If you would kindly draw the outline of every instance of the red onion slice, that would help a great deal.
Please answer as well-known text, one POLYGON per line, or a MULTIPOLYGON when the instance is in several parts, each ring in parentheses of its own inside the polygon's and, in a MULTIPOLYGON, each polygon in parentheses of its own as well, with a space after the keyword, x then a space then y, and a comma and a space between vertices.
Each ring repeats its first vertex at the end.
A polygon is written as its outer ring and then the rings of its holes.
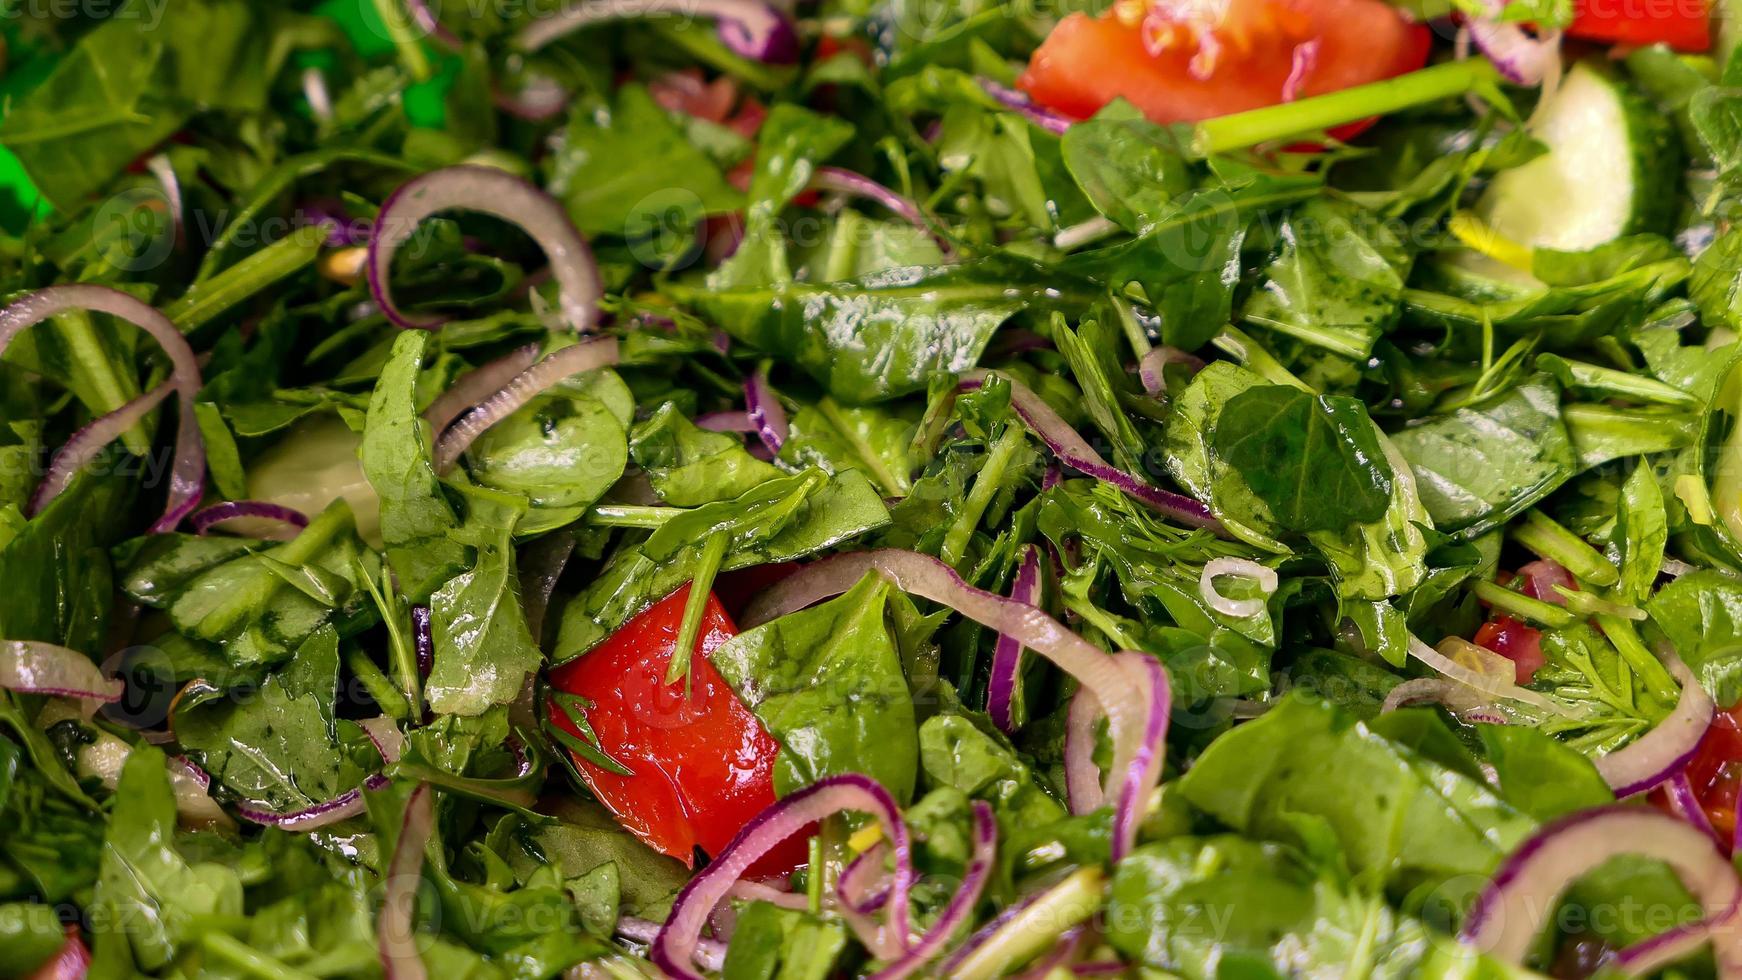
POLYGON ((1232 618, 1243 619, 1261 614, 1266 610, 1268 597, 1276 591, 1279 581, 1275 570, 1248 559, 1221 557, 1207 562, 1201 572, 1199 586, 1200 596, 1212 610, 1232 618), (1239 577, 1254 580, 1265 598, 1234 600, 1222 596, 1216 589, 1214 579, 1224 576, 1239 577))
POLYGON ((1709 836, 1723 849, 1730 845, 1714 827, 1700 802, 1684 769, 1671 777, 1665 784, 1666 797, 1671 808, 1678 816, 1709 836))
POLYGON ((772 453, 778 455, 790 432, 787 413, 768 381, 766 367, 762 367, 746 379, 744 388, 748 418, 761 442, 772 453))
POLYGON ((419 671, 426 678, 433 667, 433 636, 430 607, 420 605, 411 607, 410 613, 413 629, 414 649, 419 671))
POLYGON ((430 424, 432 433, 439 438, 456 419, 493 394, 497 392, 538 361, 541 351, 540 344, 528 344, 483 365, 461 376, 425 409, 422 416, 430 424))
POLYGON ((896 802, 880 784, 862 775, 850 774, 823 779, 774 803, 746 825, 708 867, 692 878, 679 894, 666 921, 649 948, 653 963, 676 980, 700 980, 690 967, 710 913, 754 862, 784 840, 825 818, 848 810, 874 815, 880 823, 895 859, 889 906, 888 931, 904 948, 908 945, 908 902, 914 874, 909 834, 896 802))
POLYGON ((0 688, 20 693, 72 698, 111 704, 119 702, 124 692, 123 681, 106 679, 99 668, 83 654, 64 647, 40 641, 0 641, 0 688))
POLYGON ((1124 773, 1122 788, 1115 811, 1111 855, 1114 862, 1121 860, 1134 847, 1140 824, 1146 814, 1152 792, 1159 783, 1164 762, 1165 738, 1171 711, 1171 691, 1167 671, 1153 655, 1125 650, 1117 655, 1133 686, 1148 702, 1143 731, 1124 773))
POLYGON ((1537 37, 1531 37, 1520 24, 1485 20, 1471 20, 1467 27, 1475 44, 1503 76, 1518 85, 1537 86, 1559 69, 1561 32, 1548 31, 1537 37))
MULTIPOLYGON (((302 809, 286 812, 271 811, 247 806, 237 806, 237 814, 250 822, 287 831, 305 832, 323 828, 361 814, 366 810, 361 789, 352 789, 331 800, 318 803, 302 809)), ((389 783, 383 775, 372 774, 364 782, 363 789, 378 791, 389 783)))
POLYGON ((887 879, 888 874, 884 867, 888 854, 888 846, 881 841, 852 860, 842 872, 836 886, 836 896, 843 907, 861 916, 870 916, 887 904, 889 892, 887 879))
POLYGON ((546 77, 537 76, 527 78, 518 90, 492 89, 492 102, 497 108, 510 115, 529 122, 544 122, 557 117, 569 106, 571 99, 570 93, 554 80, 546 77))
POLYGON ((1683 687, 1675 709, 1657 726, 1628 745, 1596 760, 1596 767, 1615 792, 1617 798, 1625 798, 1652 789, 1682 770, 1695 753, 1713 717, 1714 703, 1678 656, 1663 657, 1666 666, 1683 687))
POLYGON ((405 741, 404 736, 392 718, 382 715, 361 720, 358 724, 362 727, 381 756, 384 763, 390 765, 398 761, 403 751, 405 741))
POLYGON ((1178 348, 1164 345, 1153 348, 1140 359, 1138 372, 1140 381, 1146 392, 1152 395, 1160 395, 1166 391, 1165 368, 1171 364, 1183 364, 1194 375, 1205 366, 1204 360, 1178 348))
POLYGON ((586 0, 537 19, 519 33, 515 43, 523 50, 533 51, 586 26, 618 20, 666 15, 690 18, 698 16, 715 18, 719 39, 736 54, 749 59, 775 64, 790 64, 798 60, 799 42, 792 24, 780 10, 760 0, 586 0))
POLYGON ((1006 108, 1023 116, 1032 124, 1053 134, 1063 134, 1075 122, 1068 117, 1037 105, 1024 93, 1003 85, 985 76, 979 76, 975 79, 987 93, 1006 108))
POLYGON ((384 202, 372 231, 367 259, 367 276, 373 300, 388 319, 401 328, 436 329, 445 317, 407 314, 393 302, 390 283, 392 261, 398 249, 412 237, 423 220, 443 211, 458 209, 491 215, 519 226, 543 248, 558 286, 562 318, 568 328, 584 333, 594 327, 598 315, 597 304, 603 288, 592 252, 560 203, 527 181, 496 168, 460 164, 423 174, 402 185, 384 202))
POLYGON ((997 835, 997 824, 992 808, 987 802, 976 800, 973 804, 973 825, 971 857, 960 885, 927 933, 902 956, 887 967, 872 975, 871 980, 902 980, 923 969, 942 952, 944 947, 963 924, 969 920, 982 894, 993 867, 997 835))
POLYGON ((1072 698, 1067 714, 1065 739, 1063 749, 1067 802, 1072 813, 1079 815, 1095 811, 1106 805, 1106 795, 1102 785, 1102 776, 1094 761, 1097 722, 1103 717, 1099 703, 1087 688, 1080 687, 1072 698))
MULTIPOLYGON (((1708 925, 1734 914, 1742 889, 1735 870, 1707 835, 1675 817, 1647 807, 1611 806, 1577 813, 1543 826, 1504 860, 1471 909, 1460 933, 1459 940, 1506 964, 1521 965, 1564 891, 1583 875, 1615 857, 1630 853, 1666 862, 1708 914, 1708 925)), ((1727 975, 1734 952, 1719 946, 1719 960, 1727 975)))
POLYGON ((825 166, 817 169, 812 187, 821 190, 874 201, 912 226, 930 234, 947 256, 953 251, 947 239, 936 233, 920 206, 914 201, 868 177, 844 168, 825 166))
MULTIPOLYGON (((1006 734, 1014 734, 1018 728, 1015 717, 1015 702, 1022 666, 1022 644, 1018 638, 1000 633, 994 649, 987 698, 987 711, 995 725, 1006 734)), ((1039 607, 1041 600, 1041 582, 1038 550, 1031 545, 1026 546, 1012 584, 1010 600, 1025 605, 1039 607)))
POLYGON ((265 501, 225 501, 198 511, 190 517, 189 521, 196 534, 204 536, 211 527, 224 522, 240 519, 260 519, 279 522, 292 532, 308 527, 309 519, 305 514, 293 508, 265 501))
POLYGON ((25 329, 60 313, 76 310, 102 312, 131 323, 152 336, 164 350, 172 365, 171 383, 180 401, 175 458, 165 512, 150 529, 153 534, 173 530, 197 505, 204 492, 205 457, 203 441, 193 404, 202 386, 199 366, 193 350, 177 327, 153 307, 128 294, 112 288, 88 284, 49 287, 29 294, 0 311, 0 354, 25 329))
POLYGON ((442 475, 451 470, 471 444, 485 431, 532 401, 535 397, 571 376, 615 364, 619 362, 619 346, 615 338, 599 338, 580 342, 551 354, 516 376, 502 388, 462 416, 440 436, 435 445, 435 469, 442 475))
MULTIPOLYGON (((1000 375, 1011 386, 1011 406, 1027 427, 1046 444, 1061 463, 1097 480, 1111 484, 1122 492, 1164 515, 1189 527, 1202 528, 1222 533, 1222 526, 1207 506, 1189 497, 1161 489, 1136 476, 1117 469, 1107 462, 1037 394, 1015 379, 1000 375)), ((963 377, 962 390, 974 390, 990 372, 974 370, 963 377)))
POLYGON ((173 241, 179 245, 183 240, 184 218, 185 220, 183 197, 178 177, 167 155, 163 153, 158 153, 149 158, 146 163, 147 169, 159 183, 165 197, 171 220, 173 241))
POLYGON ((451 51, 460 51, 463 47, 461 40, 441 22, 425 0, 406 0, 406 7, 416 25, 425 35, 451 51))
POLYGON ((1527 704, 1558 715, 1566 715, 1565 710, 1539 693, 1520 687, 1514 683, 1485 674, 1455 661, 1411 634, 1408 649, 1409 655, 1414 657, 1444 677, 1472 689, 1489 698, 1503 698, 1527 704))
POLYGON ((406 804, 395 848, 384 878, 384 897, 377 928, 379 957, 387 980, 426 980, 427 972, 418 952, 414 919, 426 848, 434 831, 435 815, 432 790, 427 783, 420 783, 412 792, 406 804))
POLYGON ((1320 38, 1313 38, 1295 46, 1291 56, 1291 67, 1281 92, 1281 99, 1283 103, 1293 102, 1303 93, 1306 83, 1317 66, 1321 44, 1320 38))
MULTIPOLYGON (((647 945, 653 943, 662 925, 651 921, 631 916, 621 916, 617 922, 616 935, 631 942, 647 945)), ((693 961, 698 967, 717 972, 723 968, 727 952, 727 944, 718 940, 703 938, 698 941, 693 961)))
POLYGON ((758 431, 758 426, 750 417, 747 411, 723 411, 696 417, 693 421, 697 427, 707 431, 730 433, 754 433, 758 431))
POLYGON ((1087 688, 1109 718, 1115 747, 1114 766, 1108 780, 1121 780, 1140 747, 1150 713, 1149 692, 1134 690, 1132 680, 1117 658, 1092 645, 1041 610, 968 585, 951 567, 928 555, 893 549, 841 554, 810 565, 772 587, 753 600, 742 621, 746 629, 769 621, 782 611, 793 611, 847 591, 870 571, 878 571, 904 592, 940 603, 998 633, 1016 636, 1025 647, 1042 655, 1087 688))
POLYGON ((78 474, 116 439, 140 422, 172 393, 174 386, 167 382, 81 427, 52 457, 44 478, 35 489, 27 505, 26 514, 34 517, 69 487, 78 474))

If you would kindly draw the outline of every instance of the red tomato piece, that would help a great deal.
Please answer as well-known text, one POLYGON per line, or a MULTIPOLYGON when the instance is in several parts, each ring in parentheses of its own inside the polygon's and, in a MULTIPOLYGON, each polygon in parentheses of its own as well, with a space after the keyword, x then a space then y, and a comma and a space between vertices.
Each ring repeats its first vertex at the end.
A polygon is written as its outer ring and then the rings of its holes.
POLYGON ((1377 81, 1423 67, 1432 42, 1427 28, 1410 22, 1383 0, 1227 0, 1214 21, 1206 21, 1191 0, 1124 0, 1100 18, 1074 13, 1059 23, 1036 52, 1017 85, 1039 104, 1076 118, 1087 118, 1116 98, 1125 98, 1157 123, 1193 122, 1377 81))
POLYGON ((91 955, 79 936, 78 927, 68 926, 66 930, 66 941, 60 950, 52 957, 23 980, 82 980, 87 976, 91 955))
POLYGON ((1736 831, 1738 798, 1742 793, 1742 716, 1742 704, 1727 710, 1718 712, 1685 770, 1695 794, 1713 825, 1723 839, 1730 840, 1736 831))
POLYGON ((1516 682, 1521 685, 1530 683, 1535 673, 1546 662, 1541 647, 1541 632, 1509 617, 1497 616, 1481 626, 1474 639, 1475 644, 1497 653, 1514 663, 1516 682))
POLYGON ((1605 43, 1638 46, 1662 43, 1684 52, 1705 52, 1711 49, 1711 12, 1704 0, 1574 0, 1574 18, 1566 33, 1572 37, 1605 43))
MULTIPOLYGON (((665 684, 689 590, 686 586, 631 620, 590 652, 551 671, 550 682, 556 689, 587 698, 593 706, 584 712, 604 753, 634 772, 626 777, 576 757, 574 761, 589 789, 624 826, 655 850, 689 863, 697 846, 710 856, 717 855, 749 820, 775 801, 771 769, 779 747, 706 658, 737 633, 735 625, 712 593, 705 607, 698 648, 691 661, 690 691, 686 697, 684 683, 665 684)), ((578 737, 581 733, 559 706, 550 712, 556 723, 578 737)))

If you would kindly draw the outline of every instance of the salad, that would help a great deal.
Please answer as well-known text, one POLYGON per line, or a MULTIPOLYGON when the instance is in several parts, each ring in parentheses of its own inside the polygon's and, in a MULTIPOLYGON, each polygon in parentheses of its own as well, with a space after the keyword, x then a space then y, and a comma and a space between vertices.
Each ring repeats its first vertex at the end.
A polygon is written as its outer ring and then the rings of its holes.
POLYGON ((0 975, 45 978, 783 978, 1742 977, 1742 226, 1742 24, 1705 4, 1538 0, 803 0, 572 0, 568 2, 132 0, 9 9, 0 142, 0 496, 0 975))

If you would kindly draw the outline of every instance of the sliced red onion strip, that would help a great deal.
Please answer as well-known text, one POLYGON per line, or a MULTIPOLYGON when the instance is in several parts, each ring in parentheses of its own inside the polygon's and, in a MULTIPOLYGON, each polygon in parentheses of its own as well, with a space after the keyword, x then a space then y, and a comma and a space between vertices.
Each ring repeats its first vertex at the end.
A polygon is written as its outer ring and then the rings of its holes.
POLYGON ((885 968, 872 975, 871 980, 902 980, 922 970, 941 953, 944 947, 963 924, 969 920, 980 899, 993 867, 997 835, 997 824, 992 808, 986 801, 975 800, 973 804, 973 827, 971 856, 960 885, 927 933, 902 956, 885 968))
POLYGON ((390 765, 398 761, 403 751, 405 741, 404 736, 392 718, 382 715, 361 720, 359 723, 381 756, 384 763, 390 765))
POLYGON ((1623 799, 1656 787, 1682 769, 1695 753, 1713 717, 1714 703, 1678 656, 1671 655, 1663 658, 1666 666, 1683 687, 1675 709, 1657 726, 1628 745, 1596 760, 1596 767, 1618 796, 1623 799))
POLYGON ((1086 920, 1083 898, 1100 894, 1104 885, 1100 868, 1088 867, 1079 870, 1047 889, 1028 895, 1002 912, 976 932, 940 966, 938 975, 950 977, 994 978, 1001 976, 1011 966, 1010 945, 1025 946, 1024 940, 1036 933, 1056 932, 1061 936, 1086 920))
POLYGON ((799 53, 797 34, 787 17, 774 7, 759 0, 585 0, 550 15, 536 19, 518 34, 516 45, 525 51, 535 51, 560 38, 590 25, 625 19, 667 15, 686 17, 710 17, 716 20, 719 39, 735 53, 748 59, 777 64, 789 64, 797 60, 799 53))
POLYGON ((1317 66, 1321 43, 1320 39, 1314 38, 1295 46, 1291 56, 1291 67, 1282 89, 1281 96, 1284 103, 1295 101, 1303 92, 1307 81, 1317 66))
POLYGON ((93 420, 78 430, 52 457, 44 478, 35 489, 27 505, 26 513, 33 517, 67 489, 84 467, 98 456, 116 439, 136 425, 167 398, 175 388, 167 382, 131 400, 117 409, 93 420))
POLYGON ((764 902, 791 910, 804 910, 809 908, 809 899, 807 895, 789 891, 784 891, 763 883, 747 880, 740 880, 732 885, 728 893, 730 897, 757 902, 764 902))
POLYGON ((0 642, 0 688, 20 693, 72 698, 111 704, 119 702, 124 692, 123 682, 106 678, 96 664, 83 654, 65 647, 41 642, 12 640, 0 642))
POLYGON ((809 566, 771 587, 753 601, 742 619, 746 629, 769 621, 781 612, 805 608, 825 598, 843 594, 872 570, 879 572, 904 591, 944 605, 998 633, 1016 636, 1027 648, 1041 654, 1088 689, 1109 717, 1115 748, 1115 763, 1109 781, 1122 780, 1143 736, 1150 707, 1146 692, 1136 691, 1119 660, 1086 641, 1041 610, 968 585, 951 567, 928 555, 894 549, 841 554, 809 566))
MULTIPOLYGON (((646 945, 651 944, 657 937, 661 924, 633 916, 621 916, 618 921, 616 935, 631 942, 646 945)), ((717 972, 723 968, 727 952, 727 944, 713 939, 702 938, 698 940, 694 958, 695 964, 704 969, 717 972)))
POLYGON ((776 802, 747 824, 706 869, 695 875, 679 894, 666 921, 649 948, 652 962, 676 980, 700 980, 690 967, 710 913, 751 865, 778 844, 816 822, 847 810, 868 813, 878 818, 895 859, 887 931, 904 947, 908 945, 908 900, 913 881, 911 844, 906 825, 894 800, 882 786, 868 777, 850 774, 823 779, 776 802))
MULTIPOLYGON (((333 799, 290 812, 279 812, 244 806, 237 806, 238 815, 251 822, 288 831, 308 831, 328 826, 363 813, 365 808, 361 789, 353 789, 333 799)), ((372 774, 364 781, 363 788, 374 792, 387 785, 387 778, 378 774, 372 774)))
POLYGON ((569 106, 571 98, 569 92, 553 79, 540 76, 527 78, 519 89, 515 91, 492 89, 492 101, 495 106, 507 114, 529 122, 544 122, 559 116, 569 106))
MULTIPOLYGON (((994 649, 987 695, 987 710, 994 724, 1006 734, 1014 734, 1018 728, 1015 716, 1015 705, 1022 667, 1022 644, 1018 638, 1000 633, 994 649)), ((1012 584, 1010 598, 1013 602, 1038 607, 1041 601, 1041 581, 1038 551, 1031 545, 1025 548, 1012 584)))
POLYGON ((748 418, 761 442, 772 453, 778 455, 790 432, 788 417, 784 408, 768 381, 766 367, 760 368, 745 381, 744 388, 748 418))
POLYGON ((445 317, 407 314, 393 302, 390 283, 393 257, 425 219, 444 211, 457 209, 485 213, 517 225, 543 248, 558 286, 562 319, 569 328, 583 333, 593 328, 598 316, 597 304, 603 289, 592 251, 559 202, 528 182, 499 169, 461 164, 418 176, 400 187, 385 202, 374 225, 368 250, 367 275, 372 297, 383 314, 398 327, 426 329, 439 328, 445 317))
POLYGON ((312 115, 317 121, 326 122, 333 120, 334 112, 330 92, 324 72, 319 67, 306 67, 301 76, 302 89, 312 115))
POLYGON ((464 453, 483 432, 528 404, 537 396, 572 376, 619 363, 619 346, 615 338, 598 338, 580 342, 551 354, 517 375, 504 386, 457 420, 438 439, 435 446, 435 467, 438 474, 450 471, 464 453))
POLYGON ((874 201, 909 224, 932 235, 946 255, 953 251, 948 241, 936 233, 919 205, 914 201, 878 182, 853 171, 838 167, 824 166, 817 169, 812 185, 816 189, 874 201))
POLYGON ((887 904, 889 891, 887 885, 888 874, 885 868, 888 851, 887 845, 881 841, 855 858, 842 872, 836 886, 836 895, 842 906, 861 916, 870 916, 887 904))
POLYGON ((147 160, 146 166, 148 170, 159 183, 164 194, 172 224, 173 241, 179 245, 183 241, 184 218, 184 208, 183 197, 178 177, 167 155, 159 152, 147 160))
POLYGON ((1138 369, 1139 379, 1147 393, 1155 396, 1166 391, 1165 368, 1171 364, 1183 364, 1194 374, 1205 366, 1204 360, 1178 348, 1164 345, 1153 348, 1141 358, 1138 369))
POLYGON ((427 971, 418 953, 414 919, 426 848, 434 831, 435 815, 432 790, 427 783, 420 783, 412 792, 406 804, 395 848, 384 878, 384 897, 377 928, 379 957, 388 980, 427 980, 427 971))
POLYGON ((414 650, 420 674, 427 677, 433 667, 433 636, 431 620, 431 611, 429 607, 420 605, 411 607, 410 616, 413 626, 414 650))
POLYGON ((423 417, 430 424, 432 433, 439 438, 455 420, 501 389, 538 361, 541 351, 540 345, 535 343, 520 347, 461 376, 423 411, 423 417))
POLYGON ((696 417, 693 421, 696 426, 707 431, 731 433, 753 433, 758 431, 758 426, 745 411, 724 411, 696 417))
POLYGON ((1277 590, 1279 580, 1275 570, 1248 559, 1220 557, 1206 563, 1200 575, 1200 596, 1211 609, 1229 617, 1243 619, 1262 614, 1267 608, 1267 598, 1236 600, 1225 598, 1217 591, 1214 580, 1222 576, 1241 577, 1255 581, 1266 598, 1277 590))
POLYGON ((1560 31, 1549 31, 1533 39, 1520 24, 1478 19, 1468 23, 1471 39, 1502 75, 1515 84, 1530 86, 1539 85, 1558 69, 1560 58, 1560 31))
POLYGON ((1006 108, 1023 116, 1032 124, 1053 134, 1063 134, 1074 122, 1071 118, 1036 105, 1026 94, 1005 86, 985 76, 979 76, 975 79, 985 91, 1006 108))
POLYGON ((1151 794, 1160 781, 1164 762, 1165 738, 1171 711, 1171 692, 1167 672, 1156 658, 1144 653, 1126 651, 1116 654, 1133 686, 1148 702, 1143 733, 1127 765, 1115 813, 1111 850, 1112 861, 1117 862, 1130 853, 1135 844, 1140 824, 1147 812, 1151 794))
POLYGON ((212 526, 231 520, 242 519, 261 519, 279 522, 293 529, 306 528, 309 522, 308 516, 296 509, 270 502, 249 500, 223 502, 198 511, 190 517, 189 522, 197 535, 205 535, 212 526))
POLYGON ((425 0, 406 0, 406 7, 416 25, 428 37, 438 42, 450 51, 460 51, 463 45, 459 38, 449 29, 443 25, 425 0))
POLYGON ((1558 715, 1565 715, 1565 710, 1539 693, 1520 687, 1514 683, 1486 675, 1455 661, 1411 635, 1408 648, 1409 654, 1443 676, 1491 698, 1503 698, 1527 704, 1558 715))
POLYGON ((1685 769, 1674 774, 1664 785, 1668 802, 1677 815, 1712 838, 1721 847, 1727 847, 1730 843, 1723 838, 1712 824, 1698 798, 1685 769))
POLYGON ((88 284, 47 287, 22 298, 0 311, 0 354, 25 329, 60 313, 76 310, 102 312, 130 322, 152 336, 164 350, 172 365, 171 382, 180 400, 175 459, 165 513, 150 529, 153 534, 173 530, 197 505, 204 492, 205 457, 203 441, 193 406, 202 385, 199 367, 194 351, 176 326, 153 307, 128 294, 112 288, 88 284))
POLYGON ((1434 703, 1450 707, 1459 687, 1455 682, 1442 678, 1413 678, 1396 685, 1386 696, 1380 707, 1380 714, 1385 714, 1413 704, 1434 703))
POLYGON ((1093 759, 1096 743, 1096 724, 1103 717, 1099 703, 1087 688, 1079 687, 1068 708, 1063 751, 1067 801, 1072 813, 1080 815, 1095 811, 1106 805, 1106 796, 1102 783, 1102 776, 1093 759))
POLYGON ((1634 854, 1666 862, 1708 914, 1708 922, 1733 913, 1742 891, 1736 872, 1707 835, 1675 817, 1647 807, 1611 806, 1577 813, 1543 826, 1504 860, 1469 912, 1459 936, 1460 940, 1506 964, 1521 965, 1547 919, 1558 905, 1558 897, 1578 878, 1618 855, 1634 854))
MULTIPOLYGON (((1207 506, 1189 497, 1161 489, 1136 476, 1117 469, 1107 462, 1041 398, 1020 381, 1001 375, 1011 385, 1011 406, 1027 427, 1046 444, 1061 463, 1090 477, 1111 484, 1124 493, 1164 515, 1190 527, 1203 528, 1222 533, 1222 526, 1207 506)), ((978 387, 990 372, 974 371, 965 375, 962 386, 966 391, 978 387)))

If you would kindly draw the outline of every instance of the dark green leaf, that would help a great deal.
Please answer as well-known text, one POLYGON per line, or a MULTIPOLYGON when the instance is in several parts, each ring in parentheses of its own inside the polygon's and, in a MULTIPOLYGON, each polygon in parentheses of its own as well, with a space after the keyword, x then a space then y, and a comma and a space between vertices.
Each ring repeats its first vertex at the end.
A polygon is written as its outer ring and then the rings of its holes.
POLYGON ((1316 396, 1288 386, 1267 385, 1248 389, 1228 399, 1216 423, 1214 450, 1233 467, 1266 505, 1277 522, 1293 531, 1338 531, 1349 525, 1377 520, 1386 512, 1394 479, 1376 430, 1359 402, 1343 396, 1316 396))

